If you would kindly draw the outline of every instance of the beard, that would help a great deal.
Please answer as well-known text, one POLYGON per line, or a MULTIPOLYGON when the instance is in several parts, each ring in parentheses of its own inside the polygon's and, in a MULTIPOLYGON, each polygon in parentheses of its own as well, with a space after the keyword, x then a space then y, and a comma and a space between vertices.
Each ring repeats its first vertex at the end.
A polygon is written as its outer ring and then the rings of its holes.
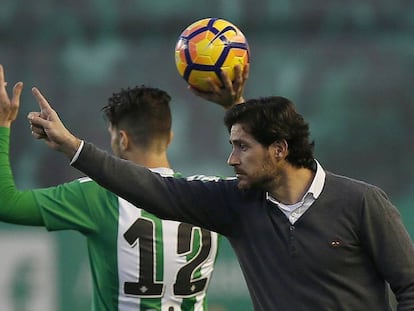
POLYGON ((235 166, 234 168, 238 181, 238 189, 251 190, 249 189, 263 190, 267 191, 271 186, 274 182, 277 172, 276 167, 269 154, 266 154, 256 161, 261 163, 258 165, 252 165, 250 170, 245 171, 242 166, 235 166))
POLYGON ((270 176, 268 174, 264 175, 255 177, 250 177, 250 178, 245 175, 239 176, 241 177, 237 177, 238 181, 237 185, 239 189, 244 190, 263 190, 267 191, 269 188, 274 179, 274 176, 270 176))

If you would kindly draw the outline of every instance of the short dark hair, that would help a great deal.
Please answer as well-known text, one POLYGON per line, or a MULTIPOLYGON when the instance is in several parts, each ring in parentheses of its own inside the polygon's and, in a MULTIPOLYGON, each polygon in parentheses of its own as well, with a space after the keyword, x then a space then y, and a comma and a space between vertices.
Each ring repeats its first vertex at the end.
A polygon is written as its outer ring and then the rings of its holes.
POLYGON ((254 137, 254 139, 264 146, 270 146, 274 141, 287 140, 289 153, 287 157, 287 161, 296 167, 304 167, 313 169, 314 165, 314 158, 313 153, 314 145, 314 141, 310 141, 310 135, 309 126, 301 115, 296 110, 293 103, 289 99, 279 96, 272 96, 268 97, 262 97, 255 99, 251 99, 242 104, 236 105, 227 111, 224 118, 224 122, 229 132, 234 124, 238 123, 243 125, 244 130, 254 137))
POLYGON ((171 99, 170 95, 166 92, 157 88, 153 88, 142 85, 130 88, 122 89, 118 92, 113 94, 108 100, 107 105, 102 108, 105 118, 110 122, 111 126, 127 131, 135 143, 140 145, 147 146, 155 139, 169 139, 170 135, 172 118, 169 104, 171 99))

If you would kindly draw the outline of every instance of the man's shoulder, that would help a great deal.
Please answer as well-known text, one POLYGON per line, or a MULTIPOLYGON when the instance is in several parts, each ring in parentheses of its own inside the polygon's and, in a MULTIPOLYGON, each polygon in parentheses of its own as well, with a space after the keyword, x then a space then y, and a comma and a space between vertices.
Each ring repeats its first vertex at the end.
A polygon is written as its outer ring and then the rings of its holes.
POLYGON ((359 193, 362 195, 368 192, 378 192, 383 193, 383 190, 376 186, 368 182, 354 178, 330 172, 326 172, 326 184, 328 188, 336 189, 340 189, 344 192, 348 192, 359 193))

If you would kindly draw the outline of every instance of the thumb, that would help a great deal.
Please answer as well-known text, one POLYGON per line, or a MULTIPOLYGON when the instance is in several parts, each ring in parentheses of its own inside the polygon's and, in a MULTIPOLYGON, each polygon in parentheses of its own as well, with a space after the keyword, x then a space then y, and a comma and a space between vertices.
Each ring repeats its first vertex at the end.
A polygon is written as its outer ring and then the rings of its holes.
POLYGON ((46 127, 47 129, 51 121, 45 120, 47 119, 42 118, 39 112, 30 112, 27 117, 31 126, 33 126, 45 129, 46 127))
POLYGON ((32 92, 38 103, 41 110, 41 111, 45 111, 49 113, 53 110, 46 99, 36 87, 32 87, 32 92))

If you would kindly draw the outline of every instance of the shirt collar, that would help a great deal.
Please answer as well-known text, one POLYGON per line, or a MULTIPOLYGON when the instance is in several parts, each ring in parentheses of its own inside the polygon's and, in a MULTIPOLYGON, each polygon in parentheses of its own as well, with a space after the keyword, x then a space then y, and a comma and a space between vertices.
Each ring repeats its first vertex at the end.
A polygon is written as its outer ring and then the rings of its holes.
POLYGON ((324 169, 322 167, 317 160, 315 160, 317 168, 316 169, 316 173, 311 185, 310 186, 306 194, 311 193, 315 199, 317 199, 322 191, 325 181, 326 174, 324 169))
MULTIPOLYGON (((313 197, 313 199, 317 199, 322 191, 325 181, 326 174, 325 171, 322 167, 317 160, 315 160, 316 164, 316 172, 313 180, 310 186, 307 191, 304 195, 299 203, 304 201, 309 196, 313 197)), ((279 205, 282 204, 277 200, 271 196, 267 191, 266 193, 266 199, 275 203, 279 205)))

